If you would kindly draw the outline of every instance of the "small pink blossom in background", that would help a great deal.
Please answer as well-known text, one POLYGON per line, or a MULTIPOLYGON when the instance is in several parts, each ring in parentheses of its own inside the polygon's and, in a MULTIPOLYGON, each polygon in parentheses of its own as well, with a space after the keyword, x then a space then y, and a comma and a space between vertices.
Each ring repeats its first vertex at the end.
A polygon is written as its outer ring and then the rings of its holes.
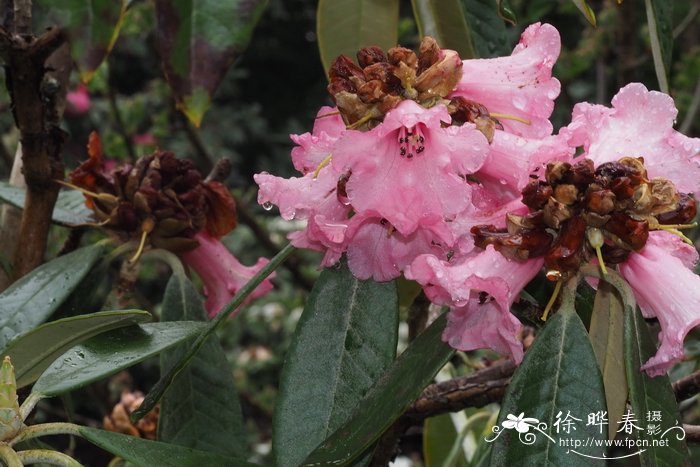
POLYGON ((91 107, 91 101, 87 86, 81 83, 73 90, 68 92, 66 96, 66 105, 64 113, 66 117, 78 117, 87 113, 91 107))
POLYGON ((147 146, 151 146, 155 147, 157 143, 155 136, 152 133, 148 132, 146 133, 142 133, 133 135, 132 139, 132 143, 136 145, 147 146))
MULTIPOLYGON (((206 296, 205 307, 210 318, 216 316, 241 288, 262 268, 270 261, 261 257, 254 266, 243 266, 222 243, 204 230, 197 233, 194 237, 199 243, 199 248, 180 254, 183 261, 195 271, 205 285, 204 291, 206 296)), ((269 292, 274 287, 270 281, 274 276, 274 272, 260 284, 247 298, 246 303, 269 292)))

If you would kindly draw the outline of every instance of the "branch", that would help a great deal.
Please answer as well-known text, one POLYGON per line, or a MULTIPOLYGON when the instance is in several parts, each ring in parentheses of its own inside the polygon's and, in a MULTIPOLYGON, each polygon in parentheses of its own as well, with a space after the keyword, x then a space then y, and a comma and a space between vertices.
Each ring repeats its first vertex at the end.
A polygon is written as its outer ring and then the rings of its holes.
POLYGON ((672 385, 674 391, 678 402, 691 398, 700 392, 700 370, 676 381, 672 385))
POLYGON ((504 395, 516 367, 510 359, 504 359, 496 362, 490 366, 462 377, 428 386, 403 416, 419 420, 444 413, 459 411, 467 407, 481 407, 490 403, 500 401, 504 395))
POLYGON ((694 425, 683 424, 683 429, 686 435, 686 442, 696 443, 700 443, 700 426, 694 425))

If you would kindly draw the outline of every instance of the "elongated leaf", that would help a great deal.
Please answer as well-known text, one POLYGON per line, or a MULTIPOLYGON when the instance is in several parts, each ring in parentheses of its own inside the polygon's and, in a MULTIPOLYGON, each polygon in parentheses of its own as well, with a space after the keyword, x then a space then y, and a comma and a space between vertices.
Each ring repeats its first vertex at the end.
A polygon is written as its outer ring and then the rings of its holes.
MULTIPOLYGON (((67 226, 71 226, 95 222, 92 212, 85 205, 85 199, 82 193, 75 191, 69 191, 63 190, 59 194, 52 216, 52 221, 57 224, 67 226)), ((20 209, 23 209, 25 200, 25 189, 13 186, 4 181, 0 183, 0 199, 20 209)))
POLYGON ((11 339, 34 328, 46 320, 69 296, 102 255, 104 249, 102 245, 97 244, 82 248, 44 264, 13 284, 0 295, 0 348, 4 349, 11 339))
POLYGON ((461 0, 412 0, 414 14, 420 35, 433 37, 441 47, 456 50, 463 59, 473 58, 476 54, 461 2, 461 0))
POLYGON ((526 354, 522 365, 517 369, 502 404, 498 427, 494 428, 493 446, 491 466, 518 465, 548 465, 589 466, 591 461, 587 456, 604 457, 606 448, 588 446, 590 440, 602 442, 607 439, 607 429, 587 424, 588 415, 606 411, 605 394, 595 357, 586 330, 571 303, 566 303, 546 324, 526 354), (503 427, 503 422, 520 414, 537 420, 529 423, 534 441, 526 444, 527 438, 516 430, 503 427), (581 447, 560 447, 558 442, 559 437, 581 443, 581 447))
MULTIPOLYGON (((602 373, 609 419, 615 421, 620 420, 626 409, 628 387, 625 373, 623 337, 624 308, 620 297, 611 285, 604 281, 600 281, 598 287, 592 314, 589 334, 599 367, 602 373)), ((608 439, 614 439, 617 433, 617 426, 614 422, 608 425, 608 439)))
MULTIPOLYGON (((170 387, 162 399, 158 427, 158 440, 224 455, 244 457, 247 447, 245 428, 237 392, 234 383, 232 369, 216 336, 211 336, 193 358, 192 364, 182 370, 178 378, 170 387)), ((172 275, 168 283, 163 300, 162 321, 188 320, 195 321, 206 321, 207 317, 200 296, 190 281, 185 276, 176 273, 172 275)), ((161 368, 166 371, 183 356, 188 347, 188 342, 161 353, 161 368)))
POLYGON ((127 311, 108 311, 62 319, 42 325, 20 336, 12 341, 3 353, 11 357, 15 370, 18 387, 23 387, 37 380, 42 373, 60 356, 69 349, 94 336, 110 330, 151 320, 151 315, 147 311, 131 310, 127 311))
POLYGON ((672 11, 673 3, 666 0, 645 0, 645 5, 650 35, 650 40, 655 70, 659 84, 659 88, 662 92, 669 93, 668 74, 670 69, 672 48, 673 44, 673 24, 672 11))
POLYGON ((34 4, 43 10, 44 16, 50 22, 43 27, 55 25, 67 31, 69 38, 72 57, 78 68, 81 80, 87 83, 91 78, 94 72, 111 50, 117 38, 126 7, 126 0, 34 0, 34 4))
POLYGON ((499 16, 504 20, 514 25, 518 24, 517 23, 517 18, 515 13, 513 9, 508 0, 497 0, 498 12, 499 16))
POLYGON ((344 261, 339 268, 328 268, 322 272, 314 287, 298 324, 285 360, 275 413, 274 426, 275 453, 278 466, 296 466, 322 441, 348 419, 357 404, 393 360, 396 354, 398 317, 398 297, 395 282, 381 284, 370 280, 362 281, 354 278, 344 261))
POLYGON ((82 344, 74 347, 57 359, 41 376, 31 390, 45 396, 56 396, 83 386, 127 368, 155 355, 170 347, 199 334, 206 327, 205 323, 182 321, 184 322, 152 323, 116 329, 91 338, 82 344))
POLYGON ((337 56, 343 54, 354 58, 359 48, 376 45, 386 49, 397 45, 398 37, 399 0, 319 0, 317 15, 317 32, 320 55, 324 70, 328 71, 332 62, 337 56))
POLYGON ((455 425, 452 420, 451 415, 448 413, 426 419, 423 426, 423 445, 424 465, 427 467, 440 467, 445 465, 449 465, 457 467, 466 467, 468 464, 463 450, 460 445, 454 463, 446 464, 449 460, 456 442, 460 444, 463 439, 456 430, 455 425))
POLYGON ((406 409, 420 394, 423 389, 431 382, 435 375, 455 352, 440 339, 446 323, 446 316, 443 314, 415 339, 391 366, 384 375, 370 390, 353 413, 350 419, 338 429, 307 457, 303 465, 323 465, 334 464, 345 465, 360 456, 406 409))
POLYGON ((151 441, 123 434, 110 432, 94 428, 80 426, 78 431, 82 437, 99 447, 140 467, 170 466, 245 467, 257 465, 244 460, 204 451, 192 449, 172 444, 155 441, 151 441))
POLYGON ((512 47, 509 43, 505 24, 503 18, 500 17, 500 12, 492 0, 461 0, 463 7, 471 38, 476 57, 485 58, 510 55, 512 47))
POLYGON ((596 26, 596 17, 594 12, 591 8, 587 3, 586 0, 572 0, 576 7, 580 10, 591 25, 596 26))
POLYGON ((644 449, 640 449, 641 466, 690 466, 689 453, 684 439, 685 435, 681 427, 682 421, 674 394, 668 376, 664 375, 652 378, 640 370, 641 365, 657 352, 647 325, 640 312, 628 306, 625 312, 625 322, 624 337, 626 370, 630 395, 630 402, 635 423, 640 429, 632 429, 633 434, 644 444, 644 449), (659 427, 658 432, 650 431, 649 424, 659 427), (659 446, 659 440, 667 440, 667 444, 659 446))
POLYGON ((240 306, 259 284, 287 259, 295 249, 290 243, 276 255, 262 268, 240 289, 229 303, 211 320, 188 348, 187 352, 176 362, 172 368, 162 374, 160 379, 147 395, 139 408, 132 412, 131 418, 134 423, 151 411, 162 397, 164 393, 178 375, 191 361, 201 347, 231 313, 240 306))
POLYGON ((211 104, 211 98, 230 66, 248 45, 254 29, 267 4, 267 0, 156 0, 156 28, 157 46, 168 82, 174 94, 178 107, 195 126, 199 126, 204 114, 211 104))

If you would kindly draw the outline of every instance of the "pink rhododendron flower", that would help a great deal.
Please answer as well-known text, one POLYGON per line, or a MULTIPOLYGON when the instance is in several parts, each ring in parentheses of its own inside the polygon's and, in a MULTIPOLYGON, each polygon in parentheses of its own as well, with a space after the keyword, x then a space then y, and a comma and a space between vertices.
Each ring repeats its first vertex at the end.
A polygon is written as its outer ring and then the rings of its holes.
POLYGON ((643 314, 647 318, 658 318, 661 328, 659 335, 660 346, 657 353, 641 367, 652 376, 657 376, 665 373, 684 357, 683 341, 689 330, 700 324, 700 277, 693 272, 693 267, 698 258, 696 249, 684 243, 677 236, 664 232, 653 232, 641 253, 630 255, 628 260, 619 266, 619 272, 630 284, 643 314))
POLYGON ((700 194, 700 138, 689 138, 674 130, 673 126, 677 113, 672 97, 658 91, 648 91, 646 87, 639 83, 632 83, 622 88, 612 100, 612 108, 594 104, 580 103, 574 107, 572 122, 560 132, 569 138, 569 144, 574 147, 583 146, 585 153, 581 156, 593 160, 596 165, 612 161, 616 161, 622 157, 642 157, 650 178, 663 177, 671 180, 680 192, 694 193, 697 199, 700 194))
POLYGON ((473 252, 453 262, 443 261, 431 255, 421 255, 406 269, 405 276, 420 283, 429 299, 435 303, 452 306, 448 318, 448 324, 443 334, 443 339, 453 347, 462 350, 471 350, 488 347, 502 354, 510 355, 517 364, 522 360, 523 352, 522 344, 518 339, 521 329, 520 321, 510 312, 510 307, 519 296, 521 290, 541 269, 543 261, 540 257, 527 261, 514 261, 503 256, 490 245, 486 249, 473 252))
POLYGON ((561 50, 560 35, 552 25, 536 23, 530 26, 524 31, 518 44, 509 57, 464 61, 462 77, 453 94, 481 103, 492 113, 514 116, 529 122, 528 124, 509 119, 499 120, 506 131, 519 135, 531 137, 542 137, 552 133, 552 125, 549 119, 554 107, 554 100, 560 93, 560 82, 550 74, 561 50))
MULTIPOLYGON (((246 284, 269 260, 260 257, 254 266, 243 266, 223 244, 204 230, 194 235, 194 239, 200 244, 193 250, 185 252, 180 255, 184 262, 195 271, 205 285, 204 291, 206 296, 205 307, 211 319, 229 302, 242 286, 246 284)), ((270 280, 274 277, 274 273, 267 278, 248 296, 247 301, 260 297, 270 291, 273 286, 270 280)))

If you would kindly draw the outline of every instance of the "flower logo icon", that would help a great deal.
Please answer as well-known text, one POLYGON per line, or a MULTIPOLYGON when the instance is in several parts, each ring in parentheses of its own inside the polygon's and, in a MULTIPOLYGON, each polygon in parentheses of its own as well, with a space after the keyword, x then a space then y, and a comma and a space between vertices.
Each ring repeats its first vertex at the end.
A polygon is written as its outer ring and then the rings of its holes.
POLYGON ((517 416, 517 417, 509 413, 506 420, 502 422, 503 428, 508 429, 514 429, 521 433, 527 433, 531 427, 535 427, 539 423, 538 419, 528 417, 524 417, 524 411, 517 416))

